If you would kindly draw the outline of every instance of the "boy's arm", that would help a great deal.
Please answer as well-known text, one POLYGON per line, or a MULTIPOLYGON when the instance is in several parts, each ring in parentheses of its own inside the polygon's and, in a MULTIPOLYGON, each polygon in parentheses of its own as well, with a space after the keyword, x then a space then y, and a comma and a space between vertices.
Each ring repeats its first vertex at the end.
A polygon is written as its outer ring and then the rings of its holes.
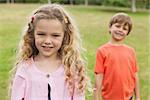
POLYGON ((136 78, 135 76, 136 80, 135 90, 135 94, 136 100, 140 100, 140 95, 139 82, 138 74, 137 73, 135 74, 136 78))
POLYGON ((99 100, 100 99, 101 89, 103 77, 103 74, 101 73, 97 74, 95 74, 95 83, 94 96, 94 100, 99 100))

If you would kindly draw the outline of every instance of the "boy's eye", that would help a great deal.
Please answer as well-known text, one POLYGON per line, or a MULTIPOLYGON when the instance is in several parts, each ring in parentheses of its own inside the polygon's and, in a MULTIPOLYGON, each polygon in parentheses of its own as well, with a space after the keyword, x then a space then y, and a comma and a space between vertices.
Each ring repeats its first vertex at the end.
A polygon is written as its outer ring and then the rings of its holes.
POLYGON ((119 28, 121 26, 119 25, 114 25, 119 28))
POLYGON ((122 28, 125 30, 127 30, 127 28, 122 28))

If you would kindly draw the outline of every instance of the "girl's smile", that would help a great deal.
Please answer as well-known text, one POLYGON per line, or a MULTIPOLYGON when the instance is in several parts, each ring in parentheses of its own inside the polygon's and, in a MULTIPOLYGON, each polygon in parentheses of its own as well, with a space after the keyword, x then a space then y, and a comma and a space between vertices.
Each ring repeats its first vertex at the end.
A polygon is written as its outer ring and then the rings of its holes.
POLYGON ((49 51, 54 47, 51 46, 42 46, 44 51, 49 51))

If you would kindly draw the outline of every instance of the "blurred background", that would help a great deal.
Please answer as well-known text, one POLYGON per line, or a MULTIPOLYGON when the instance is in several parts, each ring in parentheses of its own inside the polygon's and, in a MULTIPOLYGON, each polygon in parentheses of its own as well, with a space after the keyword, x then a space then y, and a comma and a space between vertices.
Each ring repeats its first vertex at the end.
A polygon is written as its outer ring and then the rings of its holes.
POLYGON ((55 3, 64 4, 79 5, 96 5, 103 6, 101 5, 106 6, 111 6, 126 7, 131 7, 132 9, 132 11, 136 11, 136 8, 149 9, 150 9, 150 0, 0 0, 0 3, 55 3))
MULTIPOLYGON (((110 36, 108 30, 108 24, 110 19, 115 13, 120 12, 124 12, 128 14, 132 17, 133 23, 133 28, 129 36, 126 37, 125 43, 133 47, 136 51, 138 64, 139 66, 139 71, 141 100, 150 100, 150 73, 149 75, 150 69, 150 0, 0 0, 0 100, 9 100, 7 94, 9 82, 8 80, 10 75, 9 76, 9 72, 14 65, 15 60, 16 56, 16 50, 24 27, 28 22, 30 20, 29 17, 36 8, 44 4, 50 3, 54 3, 61 4, 68 11, 75 21, 80 32, 84 48, 86 49, 85 56, 87 57, 88 69, 88 73, 91 79, 92 85, 94 82, 94 75, 93 70, 95 62, 95 57, 96 49, 101 45, 105 43, 109 40, 110 36)), ((86 100, 93 100, 93 95, 87 91, 86 96, 86 100)))

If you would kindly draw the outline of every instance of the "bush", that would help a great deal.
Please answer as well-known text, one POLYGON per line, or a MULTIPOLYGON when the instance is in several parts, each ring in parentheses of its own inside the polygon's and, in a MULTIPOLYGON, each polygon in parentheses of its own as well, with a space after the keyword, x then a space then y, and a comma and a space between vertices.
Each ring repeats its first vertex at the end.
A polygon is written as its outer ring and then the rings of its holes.
POLYGON ((103 3, 105 5, 112 6, 125 7, 129 7, 130 4, 129 4, 128 0, 104 0, 103 3))
MULTIPOLYGON (((15 2, 20 3, 48 3, 48 0, 15 0, 15 2)), ((59 3, 61 4, 65 1, 63 0, 51 0, 52 3, 59 3)))
POLYGON ((101 5, 103 1, 106 1, 104 0, 88 0, 89 2, 89 4, 94 5, 101 5))
MULTIPOLYGON (((65 0, 51 0, 52 3, 64 4, 64 1, 67 1, 65 0)), ((41 1, 42 1, 43 0, 41 0, 41 1)))
MULTIPOLYGON (((88 0, 88 4, 91 5, 101 5, 103 0, 88 0)), ((75 4, 84 4, 85 0, 75 0, 75 4)))
MULTIPOLYGON (((15 0, 16 3, 39 3, 41 1, 39 0, 15 0)), ((43 1, 45 0, 40 0, 43 1)), ((47 1, 48 0, 46 0, 46 1, 47 1)))

